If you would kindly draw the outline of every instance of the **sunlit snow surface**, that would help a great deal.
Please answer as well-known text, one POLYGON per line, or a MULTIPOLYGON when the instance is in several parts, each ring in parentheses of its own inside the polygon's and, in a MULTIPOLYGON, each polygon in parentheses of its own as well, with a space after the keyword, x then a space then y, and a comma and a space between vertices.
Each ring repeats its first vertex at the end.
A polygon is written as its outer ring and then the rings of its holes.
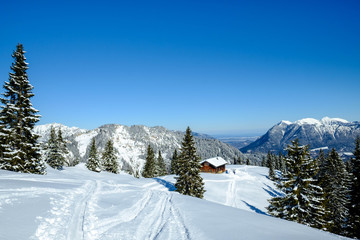
POLYGON ((180 195, 173 191, 173 175, 155 179, 137 179, 125 174, 96 173, 88 171, 82 163, 76 167, 66 168, 62 171, 56 171, 48 168, 48 174, 44 176, 15 173, 0 170, 0 240, 25 239, 57 240, 66 239, 72 240, 93 239, 225 239, 282 239, 286 240, 309 239, 319 240, 346 239, 341 237, 314 229, 298 224, 270 217, 265 215, 266 199, 272 195, 277 194, 271 181, 266 178, 267 168, 244 166, 228 166, 229 174, 214 175, 210 174, 203 174, 206 189, 205 200, 180 195))

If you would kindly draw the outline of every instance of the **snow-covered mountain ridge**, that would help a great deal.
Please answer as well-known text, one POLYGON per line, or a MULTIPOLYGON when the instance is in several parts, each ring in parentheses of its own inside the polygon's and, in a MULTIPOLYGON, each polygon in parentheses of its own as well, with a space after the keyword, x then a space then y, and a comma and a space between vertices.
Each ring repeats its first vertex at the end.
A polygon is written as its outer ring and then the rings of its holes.
MULTIPOLYGON (((89 153, 90 140, 94 137, 100 154, 109 138, 113 141, 119 164, 122 169, 133 173, 138 172, 142 169, 145 162, 146 149, 149 143, 153 147, 156 153, 160 150, 165 161, 169 163, 171 157, 175 149, 179 150, 184 136, 184 132, 167 130, 165 127, 150 127, 139 125, 128 126, 116 124, 108 124, 92 130, 86 130, 74 127, 68 127, 57 123, 35 126, 34 131, 36 134, 40 135, 39 142, 44 143, 49 139, 51 126, 56 129, 60 129, 70 151, 70 155, 72 159, 79 158, 81 162, 85 162, 89 153)), ((199 156, 204 159, 217 156, 221 156, 230 162, 236 157, 242 156, 241 152, 236 148, 215 139, 202 134, 194 134, 194 136, 199 156)))
POLYGON ((292 140, 298 138, 300 143, 306 145, 310 145, 311 149, 329 149, 336 148, 337 151, 345 154, 353 151, 355 145, 354 143, 356 136, 360 136, 360 124, 358 121, 352 122, 339 118, 333 118, 325 117, 320 120, 310 118, 306 118, 293 122, 283 120, 274 126, 265 134, 256 141, 241 149, 242 152, 259 152, 266 153, 269 151, 283 151, 292 140))

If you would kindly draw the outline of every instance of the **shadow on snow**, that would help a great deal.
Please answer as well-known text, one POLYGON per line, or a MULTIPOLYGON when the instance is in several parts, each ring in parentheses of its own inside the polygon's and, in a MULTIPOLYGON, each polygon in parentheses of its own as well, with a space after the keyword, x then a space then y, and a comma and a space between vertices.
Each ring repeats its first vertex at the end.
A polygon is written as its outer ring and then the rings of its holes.
POLYGON ((282 193, 278 191, 266 184, 264 184, 267 188, 267 189, 263 187, 264 190, 272 197, 284 196, 283 195, 282 193))
POLYGON ((156 181, 167 188, 168 188, 169 191, 175 191, 176 189, 176 188, 173 183, 172 183, 160 178, 152 178, 156 181))
POLYGON ((261 214, 269 216, 268 215, 268 214, 259 209, 254 206, 247 203, 246 201, 242 200, 242 202, 246 204, 249 208, 255 212, 261 214))

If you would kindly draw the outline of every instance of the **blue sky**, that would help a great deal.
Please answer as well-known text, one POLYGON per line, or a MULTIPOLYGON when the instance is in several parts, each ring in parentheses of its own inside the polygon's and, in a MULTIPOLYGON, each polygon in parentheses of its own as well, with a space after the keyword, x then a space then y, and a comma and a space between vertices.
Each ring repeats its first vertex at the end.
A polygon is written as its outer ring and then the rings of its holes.
POLYGON ((306 117, 321 118, 325 116, 342 118, 352 121, 360 120, 360 1, 131 1, 35 1, 2 1, 0 11, 0 79, 6 82, 12 61, 11 54, 18 42, 23 42, 29 64, 29 80, 34 86, 35 97, 31 100, 42 116, 40 124, 56 122, 91 129, 107 123, 116 123, 128 125, 139 124, 150 126, 161 125, 173 130, 184 130, 189 125, 193 131, 212 134, 236 134, 243 135, 260 134, 282 119, 293 121, 306 117))

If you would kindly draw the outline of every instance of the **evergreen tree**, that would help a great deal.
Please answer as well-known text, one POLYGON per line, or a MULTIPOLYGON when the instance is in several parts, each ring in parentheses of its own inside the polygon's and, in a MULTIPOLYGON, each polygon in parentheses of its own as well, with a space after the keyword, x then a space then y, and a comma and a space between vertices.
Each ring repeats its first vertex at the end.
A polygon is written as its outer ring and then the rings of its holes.
POLYGON ((274 168, 274 161, 270 160, 269 163, 269 179, 274 180, 276 179, 276 174, 274 168))
POLYGON ((335 149, 332 149, 325 160, 323 157, 323 153, 319 153, 319 158, 321 162, 321 166, 319 174, 319 178, 320 186, 322 187, 325 194, 325 199, 324 203, 326 211, 325 219, 326 225, 326 229, 332 233, 344 235, 346 232, 346 228, 348 216, 348 194, 349 182, 348 175, 345 168, 345 165, 342 160, 339 156, 335 149))
POLYGON ((163 176, 167 174, 165 161, 164 160, 161 154, 161 151, 159 150, 157 161, 157 165, 156 163, 157 168, 156 175, 159 176, 163 176))
POLYGON ((283 173, 285 173, 286 169, 286 168, 283 155, 280 151, 278 157, 278 166, 279 168, 277 169, 283 173))
POLYGON ((329 163, 328 162, 325 155, 324 151, 321 149, 320 148, 319 154, 317 158, 318 164, 319 162, 320 169, 319 174, 318 174, 320 179, 321 178, 322 178, 324 173, 326 172, 321 169, 324 169, 328 166, 325 166, 329 163))
POLYGON ((292 141, 292 146, 288 146, 287 150, 288 152, 286 162, 288 169, 277 186, 283 191, 284 195, 279 197, 275 197, 269 200, 270 204, 268 207, 269 213, 274 216, 319 228, 323 228, 325 223, 323 219, 325 212, 323 205, 323 192, 314 178, 318 170, 318 165, 316 161, 310 157, 309 146, 299 146, 298 140, 292 141))
POLYGON ((93 138, 91 143, 90 150, 88 158, 86 165, 87 168, 92 171, 99 172, 101 171, 101 165, 98 156, 95 140, 95 138, 93 138))
POLYGON ((277 156, 274 154, 272 154, 273 159, 274 163, 274 169, 281 171, 283 163, 282 162, 282 155, 280 151, 278 156, 277 156))
POLYGON ((264 167, 266 167, 267 163, 266 158, 265 156, 262 156, 261 166, 264 167))
POLYGON ((146 161, 142 175, 146 178, 152 178, 156 176, 156 165, 154 152, 151 146, 149 145, 148 144, 147 152, 146 161))
POLYGON ((70 160, 68 156, 69 152, 69 151, 67 147, 66 143, 62 136, 62 132, 60 127, 58 130, 57 142, 58 142, 60 152, 64 160, 64 165, 70 166, 70 160))
POLYGON ((108 172, 115 173, 115 174, 118 173, 118 166, 117 159, 113 145, 113 142, 110 140, 107 141, 104 151, 102 155, 102 158, 103 170, 108 172))
POLYGON ((267 155, 266 162, 266 167, 270 168, 270 162, 274 161, 273 160, 272 155, 270 152, 270 150, 267 155))
POLYGON ((178 172, 178 154, 176 149, 175 148, 171 161, 171 174, 176 174, 177 176, 178 172))
POLYGON ((241 156, 239 156, 237 162, 237 164, 242 165, 243 164, 243 160, 242 160, 241 156))
POLYGON ((80 160, 77 156, 73 162, 72 162, 71 166, 75 166, 79 164, 80 162, 80 160))
POLYGON ((350 213, 350 217, 349 236, 359 239, 360 239, 360 139, 358 136, 355 141, 355 147, 354 156, 351 160, 352 174, 350 193, 350 208, 349 206, 350 213))
POLYGON ((250 161, 247 157, 246 164, 247 165, 251 165, 250 161))
POLYGON ((178 192, 184 195, 188 195, 200 198, 202 198, 205 191, 204 188, 204 183, 200 173, 201 164, 200 163, 200 157, 197 156, 196 151, 195 143, 189 127, 188 127, 182 143, 181 152, 178 161, 179 166, 178 171, 179 175, 176 179, 175 186, 178 192))
POLYGON ((350 179, 351 182, 352 178, 352 174, 353 170, 351 160, 345 162, 346 171, 348 172, 350 179))
POLYGON ((56 135, 55 129, 51 126, 50 133, 50 137, 46 145, 45 150, 45 161, 53 168, 58 170, 62 170, 64 165, 64 158, 61 152, 58 139, 56 135))
POLYGON ((31 99, 34 95, 32 92, 33 87, 29 82, 27 74, 28 65, 25 61, 24 50, 22 44, 18 44, 16 50, 12 55, 14 62, 11 67, 12 72, 9 73, 9 81, 4 84, 5 93, 1 99, 2 107, 0 114, 0 149, 1 151, 0 168, 13 171, 41 174, 45 174, 45 166, 41 158, 37 141, 38 136, 32 132, 35 123, 39 121, 40 115, 36 115, 39 111, 32 107, 31 99))

